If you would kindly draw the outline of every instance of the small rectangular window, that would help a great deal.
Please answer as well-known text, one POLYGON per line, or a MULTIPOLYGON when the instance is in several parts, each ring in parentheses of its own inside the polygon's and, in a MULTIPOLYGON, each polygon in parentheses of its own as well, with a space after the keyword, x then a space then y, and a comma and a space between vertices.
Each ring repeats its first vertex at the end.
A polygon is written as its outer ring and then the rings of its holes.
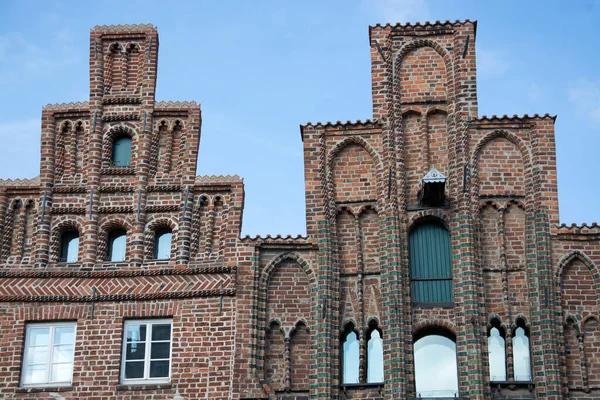
POLYGON ((53 386, 68 386, 72 385, 76 322, 57 322, 55 323, 32 323, 27 325, 26 330, 25 345, 22 369, 21 386, 26 387, 53 386))
POLYGON ((124 329, 121 370, 121 381, 128 384, 149 383, 165 383, 170 381, 172 338, 171 340, 172 326, 172 320, 166 319, 158 320, 130 320, 125 322, 124 329))

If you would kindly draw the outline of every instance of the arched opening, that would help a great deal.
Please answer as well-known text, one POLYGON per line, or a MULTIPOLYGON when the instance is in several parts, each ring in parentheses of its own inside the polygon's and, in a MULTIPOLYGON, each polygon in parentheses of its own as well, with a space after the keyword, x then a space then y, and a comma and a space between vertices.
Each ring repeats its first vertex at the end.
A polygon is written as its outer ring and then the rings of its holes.
POLYGON ((75 230, 70 230, 62 233, 61 238, 61 244, 60 249, 59 262, 74 263, 78 261, 79 234, 79 232, 75 230))
POLYGON ((126 231, 122 229, 115 229, 109 233, 108 238, 108 254, 107 261, 116 262, 120 262, 125 260, 126 250, 126 231))
POLYGON ((116 138, 113 143, 112 156, 112 165, 116 167, 126 167, 130 166, 131 158, 132 138, 127 136, 121 136, 123 137, 116 138))
POLYGON ((354 325, 349 322, 346 326, 341 338, 342 373, 342 382, 345 384, 352 384, 360 382, 359 364, 360 351, 359 338, 357 333, 354 329, 354 325))
POLYGON ((371 321, 367 335, 367 383, 384 383, 384 369, 383 346, 383 342, 382 333, 376 321, 371 321))
POLYGON ((411 296, 414 304, 425 303, 453 304, 452 268, 449 232, 441 222, 434 220, 419 224, 412 229, 409 236, 409 248, 411 279, 411 296))
POLYGON ((172 229, 167 227, 159 229, 155 232, 154 249, 154 259, 161 260, 167 260, 171 258, 172 229))
POLYGON ((496 318, 491 322, 491 326, 488 330, 488 349, 489 371, 490 382, 499 381, 507 381, 506 366, 506 351, 505 332, 496 318))
POLYGON ((442 329, 431 329, 420 333, 415 339, 414 344, 414 362, 416 393, 417 397, 455 397, 458 392, 458 374, 456 356, 456 349, 455 336, 451 333, 442 329))
POLYGON ((530 348, 529 331, 522 319, 517 320, 517 326, 513 333, 512 343, 513 344, 514 381, 532 381, 530 348))

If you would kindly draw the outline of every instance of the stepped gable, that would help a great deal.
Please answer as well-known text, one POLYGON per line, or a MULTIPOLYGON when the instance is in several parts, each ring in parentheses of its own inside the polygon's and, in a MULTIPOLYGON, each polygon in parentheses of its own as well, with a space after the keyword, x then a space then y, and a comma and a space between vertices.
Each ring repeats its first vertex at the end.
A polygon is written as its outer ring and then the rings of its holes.
POLYGON ((59 103, 53 104, 47 104, 42 110, 49 111, 78 111, 83 109, 88 111, 89 107, 89 101, 82 101, 80 102, 59 103))
POLYGON ((23 178, 25 179, 0 179, 0 186, 5 187, 22 187, 35 186, 39 186, 40 182, 40 178, 41 177, 37 176, 36 177, 29 179, 23 178))

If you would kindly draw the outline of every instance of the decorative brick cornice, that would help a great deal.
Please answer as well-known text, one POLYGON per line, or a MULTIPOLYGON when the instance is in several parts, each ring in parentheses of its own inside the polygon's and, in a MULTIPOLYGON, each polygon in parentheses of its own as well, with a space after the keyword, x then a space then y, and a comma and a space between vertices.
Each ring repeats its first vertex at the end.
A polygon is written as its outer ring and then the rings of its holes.
POLYGON ((0 279, 7 278, 33 278, 37 279, 60 278, 88 278, 92 279, 109 278, 120 278, 143 277, 161 276, 182 275, 194 275, 205 274, 228 273, 235 272, 236 268, 232 266, 220 265, 208 265, 206 266, 191 268, 168 268, 144 270, 134 269, 136 270, 99 270, 87 271, 77 270, 59 271, 45 270, 41 271, 35 270, 0 270, 0 279))
POLYGON ((580 225, 574 224, 568 225, 564 223, 556 226, 556 230, 557 234, 562 235, 575 234, 582 235, 589 234, 596 235, 600 234, 600 224, 594 222, 589 225, 587 223, 583 223, 580 225))
POLYGON ((103 207, 99 207, 98 212, 103 214, 106 213, 129 213, 133 212, 134 208, 133 206, 105 206, 103 207))
POLYGON ((130 301, 141 301, 171 299, 178 299, 217 296, 235 296, 236 290, 232 288, 230 289, 216 289, 180 292, 156 293, 123 294, 119 295, 104 295, 88 296, 66 295, 0 295, 0 302, 41 302, 45 303, 50 302, 107 302, 130 301))
POLYGON ((200 105, 194 101, 158 101, 154 103, 156 109, 185 109, 196 108, 200 105))
POLYGON ((89 101, 84 101, 82 102, 73 102, 65 103, 47 104, 42 110, 49 111, 67 111, 72 110, 77 111, 82 109, 89 110, 89 101))
POLYGON ((140 120, 140 118, 139 114, 114 114, 110 115, 103 115, 101 119, 105 122, 114 122, 125 121, 140 120))
POLYGON ((169 212, 178 211, 181 209, 180 205, 176 204, 177 205, 151 205, 146 207, 146 212, 169 212))
POLYGON ((520 116, 516 114, 512 116, 505 115, 499 116, 495 115, 489 116, 482 116, 473 120, 475 122, 497 122, 502 121, 517 122, 525 122, 533 120, 541 120, 550 119, 553 121, 555 121, 557 117, 556 115, 551 115, 547 113, 543 115, 536 114, 532 115, 525 114, 520 116))
POLYGON ((136 24, 114 25, 97 25, 90 30, 93 32, 112 33, 131 32, 135 32, 151 30, 157 30, 152 24, 148 23, 149 24, 136 24))
POLYGON ((99 192, 104 193, 115 193, 120 192, 120 193, 124 192, 127 193, 134 192, 135 188, 132 186, 127 186, 123 185, 125 186, 100 186, 99 191, 99 192))
POLYGON ((63 214, 83 214, 87 211, 85 207, 52 207, 52 214, 58 214, 56 215, 63 214))
POLYGON ((148 192, 162 192, 179 191, 183 188, 181 187, 183 186, 176 184, 172 185, 148 185, 146 189, 147 189, 148 192))
POLYGON ((39 186, 40 182, 40 177, 38 176, 30 179, 0 179, 0 186, 13 187, 39 186))
POLYGON ((107 96, 103 98, 102 102, 104 105, 123 104, 141 104, 143 100, 139 97, 135 96, 136 97, 122 96, 107 96))
POLYGON ((244 180, 237 175, 206 175, 202 176, 195 176, 195 184, 198 185, 210 184, 221 183, 242 183, 244 180))
POLYGON ((265 244, 298 244, 302 245, 305 244, 307 245, 312 244, 307 236, 299 234, 295 237, 291 235, 283 236, 279 234, 274 237, 270 235, 263 236, 257 235, 252 238, 249 234, 239 239, 244 243, 256 245, 265 244))
POLYGON ((106 175, 133 175, 137 172, 135 167, 109 167, 107 168, 101 168, 100 173, 106 175))
POLYGON ((54 193, 86 193, 88 190, 88 188, 84 186, 55 186, 53 190, 54 193))
POLYGON ((453 21, 447 20, 442 22, 442 21, 437 20, 433 22, 427 21, 423 23, 418 22, 413 24, 409 22, 405 23, 400 23, 392 24, 388 23, 382 24, 378 23, 373 26, 369 26, 369 33, 371 30, 384 29, 393 29, 394 31, 403 30, 431 29, 450 28, 458 27, 470 24, 475 24, 476 26, 477 21, 472 21, 467 19, 462 21, 458 20, 453 21))

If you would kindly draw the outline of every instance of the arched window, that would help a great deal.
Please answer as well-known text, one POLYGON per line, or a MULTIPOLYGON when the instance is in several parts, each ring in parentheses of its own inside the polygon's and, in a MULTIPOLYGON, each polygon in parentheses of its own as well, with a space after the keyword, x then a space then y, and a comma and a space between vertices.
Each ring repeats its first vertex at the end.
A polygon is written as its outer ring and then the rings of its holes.
POLYGON ((452 277, 452 269, 449 231, 440 222, 426 222, 418 225, 411 230, 409 237, 409 246, 411 281, 411 294, 413 303, 453 303, 452 277))
POLYGON ((414 358, 415 380, 417 397, 454 397, 458 392, 458 373, 457 369, 455 337, 449 332, 442 330, 433 330, 423 334, 415 338, 414 347, 414 358))
POLYGON ((118 167, 126 167, 130 165, 131 159, 131 153, 132 141, 131 137, 124 136, 115 139, 113 143, 112 161, 112 165, 118 167))
POLYGON ((512 341, 513 347, 514 381, 532 381, 530 347, 529 335, 529 331, 523 320, 519 319, 517 322, 517 327, 514 331, 512 341))
POLYGON ((79 234, 76 230, 70 230, 62 233, 61 238, 61 244, 59 260, 61 262, 73 263, 78 261, 78 256, 79 234))
POLYGON ((378 328, 377 323, 373 321, 370 325, 370 329, 367 334, 367 383, 384 383, 384 370, 383 347, 383 343, 381 331, 378 328))
POLYGON ((108 236, 108 261, 115 262, 125 261, 126 247, 126 231, 121 229, 117 229, 110 232, 108 236))
POLYGON ((342 337, 342 359, 343 371, 342 382, 345 384, 360 383, 359 368, 359 360, 360 348, 358 336, 354 330, 354 324, 348 323, 342 337))
POLYGON ((170 228, 162 228, 157 230, 155 234, 154 251, 154 258, 158 260, 166 260, 171 258, 171 253, 172 231, 170 228))
POLYGON ((490 328, 488 331, 488 347, 489 369, 490 381, 507 381, 506 368, 506 357, 505 334, 498 320, 493 320, 490 328))

